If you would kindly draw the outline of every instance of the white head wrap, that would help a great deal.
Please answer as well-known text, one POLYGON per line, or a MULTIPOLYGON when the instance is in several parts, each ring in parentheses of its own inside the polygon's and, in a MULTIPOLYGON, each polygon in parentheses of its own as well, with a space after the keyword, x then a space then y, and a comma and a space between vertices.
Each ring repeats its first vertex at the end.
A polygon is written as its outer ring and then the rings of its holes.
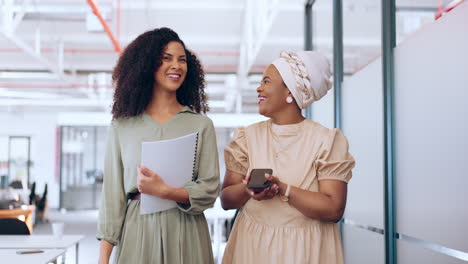
POLYGON ((298 105, 301 109, 308 107, 311 103, 320 99, 330 90, 332 83, 330 79, 332 74, 329 60, 321 53, 313 51, 300 51, 296 52, 290 51, 284 51, 280 53, 280 57, 272 62, 279 72, 284 82, 296 101, 298 105))

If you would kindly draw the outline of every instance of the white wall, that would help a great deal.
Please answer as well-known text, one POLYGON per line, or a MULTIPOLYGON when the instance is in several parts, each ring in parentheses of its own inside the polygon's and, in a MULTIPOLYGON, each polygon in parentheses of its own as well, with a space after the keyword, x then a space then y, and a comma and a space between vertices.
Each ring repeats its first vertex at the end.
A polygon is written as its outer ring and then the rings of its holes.
POLYGON ((383 228, 384 223, 383 208, 384 199, 383 186, 384 159, 383 154, 383 106, 382 83, 382 60, 378 59, 348 79, 343 83, 342 106, 342 115, 343 131, 349 141, 350 152, 356 160, 356 165, 353 171, 353 177, 349 183, 348 198, 348 203, 345 214, 345 218, 364 225, 368 225, 379 228, 383 228))
MULTIPOLYGON (((468 1, 458 7, 438 20, 428 24, 395 48, 395 179, 396 228, 401 237, 397 240, 397 263, 461 263, 468 260, 468 216, 466 191, 468 184, 468 136, 468 36, 466 28, 468 24, 468 1)), ((346 80, 343 86, 343 129, 350 142, 350 150, 356 159, 356 166, 353 179, 349 183, 348 203, 344 217, 352 222, 344 225, 343 230, 346 263, 384 263, 384 247, 383 234, 368 231, 373 228, 382 229, 384 208, 383 179, 383 127, 382 60, 378 59, 346 80)))
MULTIPOLYGON (((353 170, 353 177, 349 183, 347 205, 344 218, 358 225, 383 229, 384 224, 383 163, 383 109, 382 78, 382 60, 378 59, 363 69, 344 81, 342 96, 342 129, 349 142, 349 149, 357 164, 353 170)), ((384 263, 384 238, 382 234, 356 227, 349 223, 343 225, 343 239, 346 263, 354 263, 373 264, 384 263)))
MULTIPOLYGON (((468 261, 468 212, 467 208, 468 164, 468 38, 467 30, 468 21, 468 2, 465 2, 438 20, 426 26, 395 49, 395 85, 396 191, 397 232, 422 240, 465 252, 468 261)), ((420 251, 421 259, 426 258, 427 251, 420 251)), ((431 263, 448 263, 444 261, 434 261, 431 263)), ((400 258, 403 263, 411 263, 400 258)))
POLYGON ((328 128, 333 128, 334 126, 334 90, 335 92, 334 86, 325 96, 318 101, 311 104, 312 112, 312 117, 311 119, 315 121, 328 128))
POLYGON ((37 181, 36 191, 42 195, 45 183, 48 183, 48 192, 49 206, 53 208, 58 207, 59 189, 59 178, 56 174, 56 163, 55 165, 57 147, 56 142, 56 137, 57 119, 55 113, 35 113, 13 112, 2 112, 0 115, 0 136, 31 136, 31 159, 35 165, 31 168, 30 175, 30 182, 37 181))

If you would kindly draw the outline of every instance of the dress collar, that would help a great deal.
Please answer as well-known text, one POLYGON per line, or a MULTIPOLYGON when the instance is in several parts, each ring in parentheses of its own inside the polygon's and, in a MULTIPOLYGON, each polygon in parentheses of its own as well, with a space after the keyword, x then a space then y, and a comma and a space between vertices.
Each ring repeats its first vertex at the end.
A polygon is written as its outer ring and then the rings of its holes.
POLYGON ((196 114, 198 112, 195 112, 192 108, 188 106, 184 106, 184 108, 177 113, 181 113, 188 112, 196 114))
POLYGON ((271 119, 269 120, 270 124, 269 125, 272 133, 278 136, 293 136, 298 135, 302 133, 305 122, 306 119, 300 122, 295 124, 283 125, 278 125, 273 123, 271 119))

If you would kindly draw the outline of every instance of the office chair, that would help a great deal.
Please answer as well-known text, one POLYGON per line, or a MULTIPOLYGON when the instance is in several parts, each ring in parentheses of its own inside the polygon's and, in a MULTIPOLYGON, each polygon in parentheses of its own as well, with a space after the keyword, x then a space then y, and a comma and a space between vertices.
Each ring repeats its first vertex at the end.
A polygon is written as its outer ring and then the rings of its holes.
POLYGON ((0 235, 30 235, 30 231, 25 222, 18 220, 20 219, 10 218, 2 218, 4 219, 0 219, 0 235))
POLYGON ((46 183, 45 186, 44 192, 41 198, 37 201, 36 205, 39 212, 44 212, 46 205, 48 189, 48 187, 46 183))
POLYGON ((36 196, 35 190, 36 188, 36 183, 35 181, 32 185, 31 190, 29 197, 29 204, 32 205, 34 204, 36 196))

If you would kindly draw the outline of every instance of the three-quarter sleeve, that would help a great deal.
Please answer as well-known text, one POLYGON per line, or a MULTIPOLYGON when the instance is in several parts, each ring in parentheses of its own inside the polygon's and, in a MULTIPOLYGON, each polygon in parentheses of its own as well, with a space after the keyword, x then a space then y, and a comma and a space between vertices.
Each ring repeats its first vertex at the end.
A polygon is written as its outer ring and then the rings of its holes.
POLYGON ((99 213, 97 239, 103 239, 115 245, 119 243, 123 224, 125 216, 127 200, 124 188, 123 175, 123 166, 121 156, 121 151, 117 128, 115 124, 112 124, 109 130, 106 154, 105 153, 104 176, 104 180, 103 184, 101 205, 99 213))
POLYGON ((206 209, 212 207, 218 195, 220 184, 219 165, 217 147, 215 130, 212 121, 209 119, 209 124, 204 128, 201 134, 201 140, 199 140, 200 145, 197 147, 201 148, 199 153, 198 172, 195 180, 188 183, 184 186, 189 195, 190 205, 186 204, 178 203, 178 208, 186 213, 195 215, 200 214, 206 209))
POLYGON ((224 150, 224 157, 225 161, 226 169, 231 171, 242 175, 246 175, 249 166, 247 145, 245 133, 245 128, 239 128, 236 132, 233 139, 230 143, 224 150))
POLYGON ((352 170, 355 164, 355 160, 349 152, 348 149, 348 142, 346 138, 339 129, 333 129, 326 138, 316 162, 317 168, 317 176, 319 181, 329 179, 347 182, 352 178, 352 170))

